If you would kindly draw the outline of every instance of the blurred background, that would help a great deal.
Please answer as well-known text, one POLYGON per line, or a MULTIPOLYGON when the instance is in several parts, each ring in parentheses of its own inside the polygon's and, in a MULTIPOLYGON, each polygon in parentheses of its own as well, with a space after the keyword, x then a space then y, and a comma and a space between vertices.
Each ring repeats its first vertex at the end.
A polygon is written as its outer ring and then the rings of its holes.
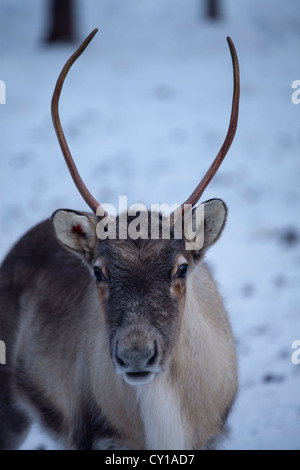
MULTIPOLYGON (((202 199, 223 198, 229 208, 228 222, 223 236, 206 256, 225 300, 236 340, 239 361, 240 385, 239 395, 229 420, 230 434, 223 444, 224 449, 300 449, 300 364, 292 364, 292 342, 300 338, 300 105, 292 103, 292 82, 300 79, 300 4, 298 0, 242 0, 214 0, 72 0, 2 0, 0 4, 0 79, 6 83, 6 104, 1 104, 0 255, 1 260, 16 240, 28 229, 58 208, 87 209, 71 180, 61 154, 51 122, 50 103, 55 83, 62 66, 81 41, 94 27, 100 31, 68 75, 61 98, 60 113, 67 140, 84 181, 97 200, 118 206, 118 195, 127 195, 129 203, 182 203, 198 183, 222 144, 229 121, 232 93, 232 67, 226 36, 231 36, 238 52, 241 72, 241 103, 237 135, 226 159, 202 199)), ((29 435, 22 448, 57 448, 36 426, 29 435)))

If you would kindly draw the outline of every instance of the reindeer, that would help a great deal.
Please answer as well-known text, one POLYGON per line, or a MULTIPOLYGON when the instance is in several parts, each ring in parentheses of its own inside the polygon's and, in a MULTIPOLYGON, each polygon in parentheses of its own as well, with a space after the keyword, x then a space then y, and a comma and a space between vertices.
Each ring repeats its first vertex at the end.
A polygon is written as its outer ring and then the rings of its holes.
MULTIPOLYGON (((90 193, 80 177, 66 142, 59 118, 58 103, 64 80, 71 66, 84 50, 98 30, 94 30, 65 64, 57 81, 52 100, 52 116, 59 143, 70 172, 78 189, 93 213, 62 209, 56 211, 51 218, 40 223, 23 236, 12 249, 2 263, 0 274, 0 337, 6 346, 6 364, 0 364, 0 449, 19 448, 34 418, 67 449, 211 449, 224 433, 226 420, 237 393, 237 363, 231 327, 218 290, 204 259, 207 249, 219 239, 225 225, 227 209, 223 200, 214 199, 204 202, 204 240, 201 249, 186 250, 184 233, 180 239, 174 236, 175 221, 182 223, 185 204, 190 206, 194 218, 197 202, 222 162, 233 140, 237 126, 239 95, 239 71, 237 55, 231 39, 227 37, 233 64, 234 88, 229 129, 221 149, 203 179, 185 203, 170 215, 170 237, 125 239, 119 236, 121 228, 120 215, 115 221, 117 235, 115 239, 96 237, 97 226, 106 223, 110 217, 90 193)), ((134 217, 126 214, 125 230, 134 217)), ((160 227, 167 215, 159 214, 160 227)), ((147 214, 150 223, 152 213, 147 214)))

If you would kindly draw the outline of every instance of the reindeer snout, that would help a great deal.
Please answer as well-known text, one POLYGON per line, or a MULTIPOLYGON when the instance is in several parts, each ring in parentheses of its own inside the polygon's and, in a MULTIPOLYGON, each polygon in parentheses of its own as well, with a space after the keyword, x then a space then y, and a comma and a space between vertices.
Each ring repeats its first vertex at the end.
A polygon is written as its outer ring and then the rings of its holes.
POLYGON ((137 341, 131 342, 116 341, 114 349, 113 360, 117 374, 121 374, 126 382, 132 385, 137 385, 149 383, 153 380, 155 376, 159 371, 158 363, 159 359, 159 349, 157 340, 149 341, 145 343, 137 341))

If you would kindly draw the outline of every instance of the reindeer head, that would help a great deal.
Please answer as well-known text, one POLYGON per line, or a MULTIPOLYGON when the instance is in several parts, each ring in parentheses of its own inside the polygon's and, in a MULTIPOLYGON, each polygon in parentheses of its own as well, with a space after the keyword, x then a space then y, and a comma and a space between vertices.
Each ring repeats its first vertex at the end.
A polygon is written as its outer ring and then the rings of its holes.
POLYGON ((54 213, 52 218, 57 238, 64 247, 78 255, 88 264, 95 279, 101 306, 101 313, 104 317, 112 362, 116 373, 122 375, 125 381, 133 385, 150 383, 169 363, 174 344, 178 336, 185 303, 188 279, 208 248, 218 239, 225 225, 227 210, 224 202, 219 199, 213 199, 205 202, 200 206, 194 207, 223 160, 233 140, 237 125, 239 96, 239 71, 237 55, 232 40, 228 38, 233 63, 234 77, 234 88, 231 117, 228 132, 220 151, 204 177, 192 194, 179 208, 169 215, 144 211, 142 219, 139 211, 136 215, 121 214, 113 220, 87 190, 77 170, 64 137, 58 114, 58 103, 64 80, 70 68, 86 47, 98 30, 94 30, 66 63, 58 79, 52 101, 52 115, 54 125, 62 151, 76 186, 95 215, 68 210, 59 210, 54 213), (186 214, 190 214, 190 222, 195 228, 192 238, 185 233, 186 214), (202 234, 200 246, 192 244, 200 230, 202 234), (197 220, 198 207, 202 208, 200 220, 197 220), (109 236, 111 226, 114 226, 114 237, 109 236), (164 226, 168 226, 168 237, 164 231, 164 226), (137 229, 132 236, 132 225, 137 229), (153 231, 153 220, 157 225, 153 231), (142 230, 141 223, 145 224, 142 230))

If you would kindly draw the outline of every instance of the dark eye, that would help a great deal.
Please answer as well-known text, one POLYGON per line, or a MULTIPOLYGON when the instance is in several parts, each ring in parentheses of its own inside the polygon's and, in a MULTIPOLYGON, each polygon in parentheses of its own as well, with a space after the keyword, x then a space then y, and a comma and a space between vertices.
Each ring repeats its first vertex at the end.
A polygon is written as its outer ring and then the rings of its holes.
POLYGON ((99 266, 94 266, 93 268, 95 277, 98 282, 102 281, 106 281, 105 277, 103 275, 101 268, 97 267, 99 266))
POLYGON ((186 277, 188 266, 188 264, 184 263, 186 264, 182 264, 179 268, 177 274, 177 276, 182 278, 186 277))

